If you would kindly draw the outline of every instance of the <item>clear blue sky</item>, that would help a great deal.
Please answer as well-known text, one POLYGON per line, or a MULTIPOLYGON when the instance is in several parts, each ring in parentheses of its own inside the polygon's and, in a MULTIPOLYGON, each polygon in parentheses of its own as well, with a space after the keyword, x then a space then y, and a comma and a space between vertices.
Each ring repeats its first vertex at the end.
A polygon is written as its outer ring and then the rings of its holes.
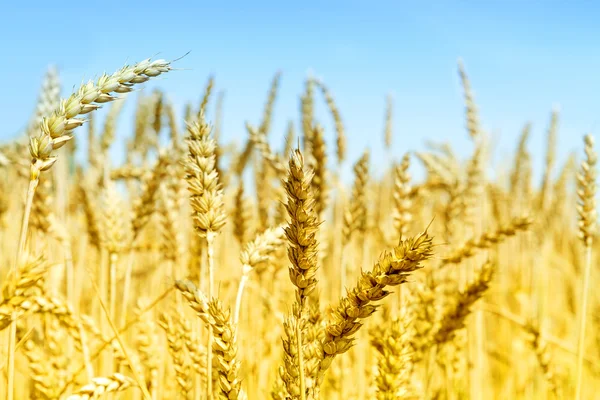
MULTIPOLYGON (((299 97, 308 70, 324 80, 333 91, 348 131, 350 164, 356 160, 365 146, 371 147, 375 168, 384 165, 382 135, 385 94, 394 93, 394 153, 397 158, 406 150, 424 150, 425 139, 450 142, 459 154, 466 156, 472 147, 464 127, 463 100, 456 69, 457 58, 463 58, 474 89, 483 124, 494 136, 496 162, 502 162, 513 150, 523 123, 531 120, 534 128, 530 146, 539 168, 543 159, 545 134, 552 105, 561 105, 559 156, 563 161, 569 151, 582 148, 581 135, 599 130, 600 92, 600 4, 592 1, 386 1, 219 2, 189 1, 103 1, 6 1, 0 13, 0 52, 2 59, 0 110, 0 141, 14 137, 30 118, 47 64, 59 66, 64 97, 83 80, 160 53, 159 57, 172 59, 192 51, 176 65, 186 70, 172 72, 146 87, 147 92, 157 85, 166 90, 181 114, 186 100, 198 102, 209 73, 216 76, 217 90, 226 90, 224 117, 225 140, 245 140, 244 120, 258 123, 272 75, 279 69, 283 72, 272 135, 273 144, 280 145, 288 118, 298 121, 299 97)), ((129 135, 135 99, 128 100, 119 135, 129 135)), ((330 128, 329 115, 322 111, 317 116, 330 128)), ((333 131, 328 129, 328 138, 333 155, 333 131)))

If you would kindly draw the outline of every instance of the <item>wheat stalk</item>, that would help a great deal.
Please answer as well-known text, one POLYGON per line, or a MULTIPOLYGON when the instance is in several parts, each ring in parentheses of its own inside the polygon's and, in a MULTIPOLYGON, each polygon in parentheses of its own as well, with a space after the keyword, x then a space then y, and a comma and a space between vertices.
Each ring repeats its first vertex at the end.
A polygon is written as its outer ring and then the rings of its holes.
POLYGON ((596 189, 596 173, 595 166, 597 162, 597 157, 594 147, 594 141, 591 135, 584 136, 586 158, 582 163, 581 168, 581 172, 578 176, 578 190, 577 192, 579 199, 577 206, 577 210, 579 214, 579 236, 585 247, 586 264, 584 274, 582 278, 583 282, 581 302, 579 314, 579 331, 578 346, 576 392, 575 399, 580 400, 582 396, 583 384, 583 361, 585 346, 588 301, 592 259, 592 244, 595 233, 597 214, 595 197, 596 189))

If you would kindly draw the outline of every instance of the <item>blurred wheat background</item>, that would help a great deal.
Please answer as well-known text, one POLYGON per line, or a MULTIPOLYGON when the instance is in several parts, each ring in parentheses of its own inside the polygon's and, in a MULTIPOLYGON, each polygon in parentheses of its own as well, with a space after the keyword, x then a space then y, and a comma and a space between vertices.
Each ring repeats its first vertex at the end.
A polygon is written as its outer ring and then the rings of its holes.
MULTIPOLYGON (((0 176, 0 398, 5 399, 435 399, 595 399, 600 386, 600 297, 598 293, 596 183, 594 66, 600 67, 598 55, 588 55, 591 37, 575 39, 589 28, 594 12, 524 7, 521 15, 507 3, 473 7, 457 2, 428 11, 415 6, 333 4, 276 10, 262 3, 255 9, 167 4, 139 16, 130 4, 119 10, 141 37, 111 49, 100 41, 126 34, 123 25, 72 38, 76 52, 55 40, 72 30, 93 28, 71 9, 39 4, 36 12, 13 6, 0 18, 3 50, 12 60, 2 72, 0 176), (219 42, 219 33, 239 22, 237 37, 224 35, 214 63, 199 41, 219 42), (518 88, 505 112, 487 111, 501 101, 479 102, 518 88), (402 63, 411 64, 410 75, 394 74, 387 89, 383 81, 402 63), (148 52, 135 61, 125 56, 138 42, 148 52), (285 88, 286 73, 299 80, 296 93, 285 88), (547 106, 541 121, 529 119, 527 106, 539 117, 541 104, 547 106), (558 60, 545 71, 537 66, 549 57, 558 60), (27 43, 41 50, 21 59, 27 43), (60 15, 74 16, 72 25, 56 21, 60 15), (561 41, 555 41, 549 27, 560 27, 561 41), (493 63, 510 67, 502 78, 493 63), (218 65, 225 65, 225 84, 220 82, 218 65), (511 90, 488 84, 497 78, 511 90), (457 27, 458 21, 473 23, 471 29, 457 27), (488 83, 483 92, 474 76, 488 83), (193 13, 207 25, 196 27, 193 13), (534 37, 548 35, 536 48, 534 37), (293 21, 314 15, 305 25, 293 21), (395 19, 409 25, 393 29, 395 19), (161 17, 167 29, 156 32, 161 17), (546 31, 535 31, 546 18, 546 31), (562 71, 565 82, 553 80, 562 71)), ((112 3, 101 10, 82 5, 81 14, 98 21, 107 20, 112 3)))

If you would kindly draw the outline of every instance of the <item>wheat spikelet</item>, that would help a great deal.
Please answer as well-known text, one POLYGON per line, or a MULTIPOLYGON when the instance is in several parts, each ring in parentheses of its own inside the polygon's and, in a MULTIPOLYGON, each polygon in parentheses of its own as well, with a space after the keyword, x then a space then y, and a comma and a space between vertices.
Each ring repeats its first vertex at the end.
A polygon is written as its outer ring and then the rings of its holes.
POLYGON ((205 295, 200 291, 190 282, 176 281, 176 287, 188 301, 189 305, 206 324, 212 327, 215 336, 212 346, 212 350, 215 354, 216 359, 215 364, 219 376, 218 380, 220 392, 224 398, 234 400, 240 398, 241 387, 241 383, 238 377, 238 372, 240 365, 237 355, 236 334, 235 329, 230 320, 230 314, 228 310, 224 310, 220 302, 216 299, 209 302, 205 295))
POLYGON ((523 176, 525 171, 523 170, 527 165, 528 161, 527 160, 528 154, 527 147, 527 143, 531 130, 531 123, 526 123, 523 128, 520 136, 518 145, 515 156, 514 166, 510 176, 510 191, 512 192, 521 193, 524 178, 523 176))
POLYGON ((552 364, 551 356, 548 349, 547 344, 542 338, 538 324, 534 321, 529 321, 525 327, 524 327, 529 336, 528 341, 535 354, 539 365, 542 370, 550 388, 556 398, 559 399, 563 397, 561 388, 558 381, 554 366, 552 364))
POLYGON ((596 220, 596 205, 595 200, 596 182, 595 184, 596 175, 595 166, 597 161, 597 157, 593 147, 594 141, 592 135, 585 135, 585 147, 586 159, 581 165, 581 171, 578 175, 578 182, 579 188, 577 192, 579 199, 577 210, 579 214, 579 234, 586 247, 590 247, 595 234, 596 220))
POLYGON ((145 370, 144 374, 146 385, 150 393, 153 394, 158 390, 159 382, 159 364, 157 359, 153 354, 158 345, 155 325, 151 317, 143 314, 143 310, 148 304, 148 300, 140 298, 137 302, 134 312, 137 317, 141 319, 135 339, 136 347, 140 356, 140 360, 145 370))
POLYGON ((313 175, 304 170, 304 159, 300 151, 296 150, 292 155, 289 161, 288 177, 284 184, 288 199, 286 207, 290 220, 289 225, 284 229, 288 242, 288 257, 291 263, 289 270, 289 277, 296 290, 295 300, 292 311, 284 324, 287 339, 284 339, 284 365, 285 369, 284 380, 288 393, 295 399, 306 399, 306 388, 305 369, 303 351, 304 315, 307 305, 308 298, 315 289, 317 284, 316 274, 317 270, 318 248, 316 237, 318 230, 318 216, 315 211, 315 200, 310 191, 313 175))
POLYGON ((596 192, 596 171, 595 166, 597 162, 597 155, 594 149, 594 139, 590 134, 584 137, 586 159, 581 163, 581 171, 577 177, 578 188, 577 193, 578 198, 577 211, 579 215, 579 237, 582 241, 586 250, 586 264, 583 276, 583 285, 581 297, 581 304, 579 314, 579 328, 577 370, 576 400, 580 400, 582 395, 583 367, 583 356, 585 345, 587 318, 587 314, 592 258, 592 243, 596 233, 597 213, 595 196, 596 192))
POLYGON ((215 79, 214 81, 214 76, 209 76, 205 89, 199 108, 198 113, 198 117, 199 119, 201 115, 206 115, 206 109, 212 93, 214 87, 215 79))
POLYGON ((107 115, 105 120, 103 130, 100 139, 100 150, 106 159, 106 153, 115 139, 116 129, 116 124, 125 103, 125 97, 113 103, 107 115))
POLYGON ((290 220, 289 226, 284 230, 289 243, 288 256, 292 265, 289 270, 290 280, 297 289, 296 301, 302 310, 305 306, 307 298, 315 288, 317 283, 315 276, 317 268, 317 247, 316 234, 318 230, 318 222, 314 210, 315 201, 310 192, 310 183, 313 175, 304 171, 304 159, 300 151, 296 150, 290 159, 288 179, 285 183, 285 187, 288 197, 287 209, 290 220))
POLYGON ((41 122, 44 117, 49 115, 54 110, 58 107, 60 100, 60 91, 61 91, 59 75, 56 67, 51 66, 47 70, 41 89, 34 113, 27 128, 27 136, 31 137, 33 135, 37 133, 41 122))
POLYGON ((343 354, 353 346, 353 337, 363 324, 359 320, 369 317, 376 311, 377 307, 369 303, 380 301, 391 293, 385 289, 389 286, 394 286, 404 283, 410 273, 422 268, 421 262, 429 259, 432 255, 432 240, 426 231, 417 236, 404 240, 391 251, 387 251, 382 254, 372 271, 362 273, 356 286, 348 292, 346 296, 342 298, 325 329, 326 335, 322 342, 321 362, 318 375, 319 382, 322 382, 324 373, 328 369, 336 355, 343 354))
POLYGON ((160 154, 157 162, 148 178, 143 181, 142 192, 138 199, 135 200, 133 206, 132 229, 134 239, 138 237, 142 229, 148 222, 152 214, 155 210, 155 203, 159 193, 159 187, 161 182, 167 174, 167 168, 171 160, 171 155, 168 151, 164 151, 160 154))
POLYGON ((472 139, 475 139, 479 137, 481 133, 481 128, 479 125, 479 120, 477 107, 475 103, 469 79, 466 73, 462 60, 458 60, 458 70, 464 92, 466 107, 467 130, 472 139))
POLYGON ((52 155, 54 150, 57 150, 73 138, 72 131, 83 124, 84 120, 76 118, 80 115, 84 115, 99 108, 101 104, 118 99, 110 93, 126 93, 132 91, 134 85, 139 84, 170 70, 170 62, 163 60, 152 61, 148 59, 132 66, 126 66, 111 75, 103 74, 96 83, 90 81, 80 87, 80 89, 66 100, 62 101, 59 108, 51 115, 43 118, 41 124, 41 133, 36 137, 31 138, 29 149, 32 157, 32 178, 36 180, 40 172, 49 169, 57 159, 52 155))
POLYGON ((337 159, 340 164, 345 160, 346 154, 346 137, 344 125, 339 111, 334 99, 331 93, 324 83, 316 80, 316 84, 320 89, 325 99, 334 120, 337 137, 336 139, 337 149, 337 159))
MULTIPOLYGON (((310 149, 312 141, 312 129, 314 121, 314 91, 315 81, 312 77, 308 77, 305 81, 305 91, 300 100, 301 124, 303 143, 303 148, 305 152, 310 149)), ((286 155, 290 153, 291 149, 285 152, 286 155)))
POLYGON ((179 387, 180 393, 183 398, 187 398, 188 394, 192 389, 192 381, 190 367, 189 363, 186 357, 184 339, 182 334, 178 329, 170 315, 166 313, 161 313, 159 321, 159 326, 165 330, 167 337, 168 345, 176 375, 176 379, 179 387))
POLYGON ((57 388, 61 386, 57 380, 56 372, 47 361, 48 355, 43 352, 30 338, 24 345, 24 354, 27 359, 33 383, 33 390, 32 397, 43 399, 51 399, 59 397, 58 396, 57 388))
POLYGON ((106 377, 99 377, 93 378, 91 382, 81 388, 74 394, 67 397, 68 400, 86 400, 99 399, 103 394, 120 392, 125 390, 132 386, 135 386, 135 381, 128 377, 119 373, 115 373, 106 377))
POLYGON ((400 241, 407 233, 410 227, 410 224, 412 217, 411 213, 412 201, 410 197, 410 180, 411 178, 408 170, 410 166, 410 158, 408 154, 405 154, 402 159, 401 163, 394 168, 394 187, 393 191, 394 209, 393 219, 397 234, 400 241))
POLYGON ((391 149, 393 136, 393 99, 390 93, 386 98, 385 124, 384 125, 384 142, 385 146, 388 151, 391 149))
POLYGON ((281 73, 279 70, 274 76, 272 80, 266 103, 265 104, 263 112, 262 120, 259 128, 259 132, 264 135, 266 135, 269 133, 271 125, 274 106, 276 100, 281 78, 281 73))
POLYGON ((162 119, 165 109, 164 105, 165 101, 164 100, 164 95, 159 89, 155 89, 153 93, 153 103, 152 124, 152 128, 157 137, 159 135, 163 125, 162 123, 163 119, 162 119))
POLYGON ((234 235, 241 247, 246 243, 250 229, 248 225, 250 221, 251 217, 246 198, 244 196, 244 186, 243 181, 240 181, 238 188, 236 192, 234 209, 232 213, 234 228, 234 235))
POLYGON ((471 312, 471 308, 476 301, 480 299, 489 288, 490 283, 494 275, 495 267, 492 263, 485 263, 479 270, 475 278, 463 289, 458 294, 452 306, 447 309, 441 317, 438 326, 433 335, 436 344, 442 345, 452 340, 457 331, 465 327, 465 319, 471 312))
POLYGON ((311 151, 313 161, 311 164, 314 175, 311 184, 311 189, 315 199, 315 211, 319 219, 327 206, 328 195, 327 178, 327 160, 326 147, 323 135, 323 128, 318 125, 314 126, 312 136, 313 139, 311 151))
POLYGON ((443 259, 446 264, 455 264, 459 263, 465 259, 473 256, 478 249, 488 249, 494 245, 503 241, 508 237, 514 236, 520 231, 527 230, 532 223, 532 219, 527 216, 522 217, 516 217, 508 224, 499 228, 494 231, 483 233, 480 237, 471 239, 454 251, 448 256, 443 259))
POLYGON ((189 154, 184 163, 186 170, 186 178, 190 195, 190 203, 194 212, 194 224, 197 232, 204 237, 210 232, 218 233, 226 223, 226 216, 223 201, 223 193, 215 167, 215 153, 216 145, 214 139, 210 138, 211 127, 202 119, 188 124, 188 131, 189 135, 188 144, 189 154))
POLYGON ((367 207, 366 192, 367 182, 369 178, 369 152, 365 151, 362 156, 357 162, 354 167, 355 179, 350 204, 344 214, 344 221, 342 237, 343 246, 349 243, 354 233, 357 232, 365 233, 367 225, 367 207))
POLYGON ((551 195, 551 177, 552 171, 556 162, 556 148, 558 125, 558 119, 559 113, 557 109, 552 111, 550 123, 547 134, 547 145, 545 161, 545 166, 540 193, 540 199, 539 203, 542 210, 546 210, 548 206, 551 195))
POLYGON ((100 244, 111 254, 118 254, 129 247, 130 235, 131 230, 129 213, 127 211, 124 200, 120 197, 114 184, 109 184, 103 191, 101 198, 101 217, 99 221, 100 225, 100 244))
POLYGON ((180 144, 180 134, 178 124, 178 120, 175 109, 174 105, 171 101, 167 101, 165 105, 165 112, 167 117, 169 130, 169 136, 172 144, 174 148, 179 148, 180 144))
POLYGON ((396 319, 392 320, 387 326, 380 326, 379 329, 375 328, 370 331, 371 337, 371 344, 378 353, 377 370, 377 376, 375 377, 376 391, 375 397, 377 400, 400 399, 407 399, 414 395, 410 387, 411 355, 409 329, 411 320, 404 314, 402 320, 396 319))
POLYGON ((285 171, 285 167, 283 162, 277 154, 273 153, 267 141, 266 133, 262 132, 260 128, 258 130, 249 124, 245 124, 248 131, 252 142, 255 148, 259 150, 263 158, 268 162, 269 166, 275 170, 278 175, 282 176, 285 171))
POLYGON ((135 120, 134 136, 129 144, 128 155, 132 156, 136 153, 140 155, 142 159, 146 159, 149 150, 148 141, 149 136, 148 131, 150 126, 152 113, 152 97, 141 94, 138 97, 135 120))

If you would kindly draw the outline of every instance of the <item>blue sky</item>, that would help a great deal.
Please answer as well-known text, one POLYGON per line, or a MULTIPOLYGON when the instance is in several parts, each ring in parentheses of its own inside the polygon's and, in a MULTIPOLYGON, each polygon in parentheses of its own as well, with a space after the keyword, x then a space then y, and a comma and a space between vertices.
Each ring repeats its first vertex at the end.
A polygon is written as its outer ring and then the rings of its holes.
MULTIPOLYGON (((174 59, 191 50, 176 66, 182 68, 145 87, 146 92, 157 86, 166 91, 181 115, 185 101, 198 102, 209 74, 215 74, 217 90, 225 90, 224 115, 224 140, 245 140, 244 121, 258 123, 271 79, 278 69, 283 73, 271 139, 280 148, 288 119, 299 120, 299 96, 308 70, 324 80, 332 90, 342 114, 349 137, 347 172, 366 146, 370 147, 375 171, 382 170, 384 157, 382 129, 386 94, 392 92, 395 98, 393 155, 398 158, 407 150, 424 150, 425 140, 448 141, 460 155, 467 156, 472 147, 464 127, 464 104, 456 68, 457 58, 462 57, 472 83, 484 127, 494 135, 495 164, 502 165, 515 147, 521 129, 526 120, 534 123, 530 145, 538 171, 543 162, 545 137, 552 106, 561 105, 559 156, 562 162, 570 151, 582 148, 582 134, 600 129, 600 26, 600 4, 590 1, 399 1, 377 2, 360 1, 244 2, 165 1, 123 2, 108 0, 97 2, 61 2, 31 1, 7 2, 0 13, 0 53, 3 59, 0 86, 4 95, 0 97, 0 141, 6 141, 18 134, 31 115, 45 70, 50 63, 59 67, 65 97, 84 80, 158 54, 160 58, 174 59)), ((120 121, 120 138, 130 135, 135 99, 130 98, 120 121)), ((334 133, 323 101, 319 100, 319 118, 325 125, 333 159, 334 133)), ((122 150, 117 144, 113 152, 118 160, 122 150)), ((84 148, 85 130, 78 135, 84 148)))

